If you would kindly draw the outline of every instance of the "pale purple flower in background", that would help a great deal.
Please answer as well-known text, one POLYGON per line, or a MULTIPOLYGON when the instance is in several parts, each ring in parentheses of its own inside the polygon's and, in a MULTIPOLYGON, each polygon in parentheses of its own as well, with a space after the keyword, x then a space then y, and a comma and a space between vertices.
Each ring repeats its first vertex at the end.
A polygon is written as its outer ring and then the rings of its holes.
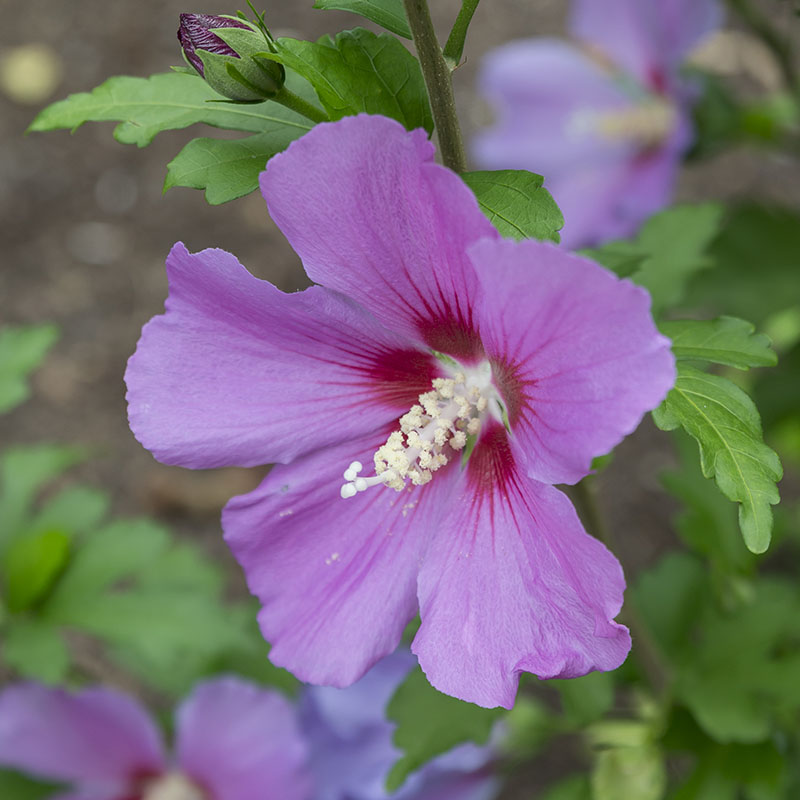
POLYGON ((177 710, 174 756, 167 756, 159 730, 143 708, 131 697, 109 688, 90 688, 74 693, 33 683, 10 686, 0 694, 0 765, 72 786, 51 800, 308 800, 312 786, 306 768, 308 748, 300 732, 294 709, 283 696, 230 677, 201 683, 177 710))
POLYGON ((612 620, 621 607, 624 581, 619 563, 603 544, 585 533, 570 501, 551 484, 576 482, 589 472, 592 459, 611 450, 665 395, 675 379, 669 343, 653 326, 647 291, 549 243, 502 241, 459 176, 435 163, 427 136, 383 117, 361 115, 318 126, 270 161, 260 183, 271 214, 318 285, 292 295, 252 276, 232 255, 216 249, 191 254, 179 243, 167 259, 169 290, 165 313, 146 325, 126 375, 131 428, 160 461, 195 468, 278 463, 258 489, 231 501, 223 513, 225 536, 263 607, 258 618, 273 661, 308 682, 346 687, 397 646, 406 625, 419 610, 422 623, 411 647, 432 685, 450 695, 486 706, 513 706, 520 671, 546 679, 617 668, 631 647, 627 629, 612 620))
POLYGON ((497 794, 499 783, 491 771, 492 747, 463 744, 436 758, 409 776, 397 792, 389 794, 384 787, 391 767, 403 754, 391 743, 395 725, 386 718, 386 709, 393 694, 415 664, 413 655, 402 649, 379 662, 362 678, 349 688, 307 687, 300 701, 300 721, 310 749, 310 767, 315 787, 314 800, 408 800, 489 800, 497 794))
POLYGON ((691 143, 691 105, 695 92, 679 72, 690 51, 722 22, 719 0, 574 0, 569 30, 586 48, 555 39, 542 38, 517 41, 496 49, 486 57, 479 80, 482 92, 497 113, 496 124, 476 137, 472 151, 478 163, 489 169, 525 169, 545 175, 545 184, 565 215, 562 243, 571 249, 631 235, 645 219, 669 203, 682 157, 691 143))
POLYGON ((402 754, 391 742, 394 726, 385 716, 389 699, 415 663, 409 652, 398 652, 376 665, 363 679, 348 689, 306 688, 296 708, 278 693, 232 677, 214 679, 198 685, 177 711, 174 759, 166 756, 158 728, 140 705, 129 696, 108 688, 90 688, 75 693, 31 683, 11 686, 0 693, 0 765, 73 786, 64 794, 55 795, 51 800, 389 800, 491 800, 499 787, 489 768, 493 749, 466 743, 437 758, 410 775, 401 789, 390 795, 384 787, 389 770, 402 754))

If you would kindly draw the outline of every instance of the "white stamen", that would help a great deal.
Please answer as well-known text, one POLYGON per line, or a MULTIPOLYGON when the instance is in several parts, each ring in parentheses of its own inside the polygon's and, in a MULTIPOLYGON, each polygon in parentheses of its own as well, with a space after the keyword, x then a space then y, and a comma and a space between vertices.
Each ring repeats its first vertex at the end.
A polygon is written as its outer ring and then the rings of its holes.
POLYGON ((401 492, 409 482, 413 485, 423 485, 432 480, 433 473, 449 463, 454 455, 446 450, 461 451, 467 446, 468 436, 476 436, 480 430, 482 417, 488 413, 501 418, 493 411, 498 397, 492 382, 491 368, 487 361, 478 368, 456 373, 450 378, 437 378, 432 381, 432 390, 419 395, 419 403, 398 419, 400 430, 395 430, 374 455, 375 475, 364 478, 359 475, 364 465, 354 460, 343 474, 346 483, 340 489, 341 498, 350 498, 372 486, 384 485, 401 492))

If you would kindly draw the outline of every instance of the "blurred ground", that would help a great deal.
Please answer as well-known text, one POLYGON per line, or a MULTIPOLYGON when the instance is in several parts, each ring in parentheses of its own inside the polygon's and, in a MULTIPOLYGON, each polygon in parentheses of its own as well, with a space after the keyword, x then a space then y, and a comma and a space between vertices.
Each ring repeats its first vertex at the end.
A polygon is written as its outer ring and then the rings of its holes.
MULTIPOLYGON (((181 62, 175 35, 179 12, 189 10, 233 14, 242 3, 224 0, 203 8, 189 8, 175 0, 72 0, 30 0, 24 4, 1 0, 0 59, 18 44, 44 44, 55 59, 52 93, 35 105, 0 93, 0 323, 57 322, 63 338, 34 380, 34 399, 0 421, 1 444, 52 440, 82 442, 94 448, 97 457, 82 469, 85 479, 110 491, 118 514, 157 513, 184 534, 200 536, 221 556, 226 553, 219 534, 218 511, 229 495, 250 489, 258 477, 246 472, 191 473, 158 465, 133 439, 126 424, 122 374, 143 323, 161 311, 166 291, 163 261, 173 242, 181 238, 192 251, 215 245, 232 251, 255 273, 290 291, 306 283, 300 264, 269 218, 258 194, 221 207, 208 208, 200 192, 177 188, 161 196, 165 165, 197 130, 162 134, 144 151, 113 142, 110 124, 90 124, 76 132, 22 136, 39 106, 73 92, 89 90, 113 74, 149 75, 181 62)), ((661 436, 647 424, 620 452, 603 477, 602 501, 619 543, 621 560, 631 570, 647 563, 670 541, 667 524, 673 505, 659 490, 658 473, 671 458, 661 436)), ((455 78, 466 132, 487 119, 487 111, 472 90, 481 53, 516 36, 562 33, 566 8, 565 0, 484 0, 475 18, 466 52, 468 59, 455 78)), ((679 189, 681 201, 748 195, 795 205, 800 202, 798 167, 762 153, 739 150, 686 170, 679 189)), ((311 38, 358 24, 354 15, 311 10, 312 0, 266 1, 273 33, 311 38)), ((461 3, 456 0, 433 0, 434 18, 443 36, 461 3)), ((789 12, 788 5, 766 0, 764 6, 789 12)), ((48 92, 47 74, 31 91, 48 92)))

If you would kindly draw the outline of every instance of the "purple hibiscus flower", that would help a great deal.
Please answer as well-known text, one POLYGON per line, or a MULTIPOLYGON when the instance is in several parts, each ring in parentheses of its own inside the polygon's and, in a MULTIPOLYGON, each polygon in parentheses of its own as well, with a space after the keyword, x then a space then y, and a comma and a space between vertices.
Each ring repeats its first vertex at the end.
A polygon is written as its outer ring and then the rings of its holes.
POLYGON ((394 725, 385 719, 385 706, 413 664, 411 654, 402 652, 384 660, 349 690, 306 688, 296 710, 279 694, 230 677, 200 683, 177 711, 174 759, 166 757, 159 731, 142 707, 131 698, 110 688, 92 688, 75 693, 31 683, 12 686, 0 693, 0 765, 74 786, 51 800, 389 800, 490 800, 499 786, 489 770, 492 749, 465 744, 436 759, 410 776, 402 789, 390 796, 384 789, 387 773, 400 754, 391 742, 394 725))
POLYGON ((386 708, 394 692, 414 665, 413 656, 406 650, 399 650, 378 663, 361 679, 349 688, 307 687, 300 701, 300 721, 310 747, 309 764, 315 787, 314 800, 415 800, 488 800, 496 795, 499 783, 490 770, 493 748, 464 744, 437 758, 409 776, 401 789, 391 795, 385 791, 385 782, 390 769, 402 754, 391 742, 395 725, 386 719, 386 708))
POLYGON ((51 800, 308 800, 311 786, 305 763, 309 753, 291 706, 281 695, 228 677, 199 685, 177 710, 174 757, 166 756, 159 730, 141 706, 130 697, 109 688, 92 688, 73 693, 36 684, 22 684, 9 687, 0 694, 0 765, 73 786, 51 800))
POLYGON ((433 148, 423 131, 408 132, 391 119, 364 115, 318 126, 270 161, 260 183, 272 216, 301 258, 309 277, 321 285, 290 295, 252 276, 229 254, 215 249, 191 254, 179 243, 166 262, 170 287, 165 313, 147 324, 126 374, 130 425, 139 440, 163 462, 196 468, 280 462, 256 491, 231 500, 223 513, 224 534, 262 605, 259 620, 274 661, 308 682, 346 687, 399 644, 405 626, 419 609, 422 622, 412 647, 431 683, 443 692, 486 706, 513 706, 520 671, 563 678, 618 667, 630 649, 629 631, 612 620, 621 607, 624 581, 618 562, 601 543, 585 533, 571 504, 552 484, 576 482, 589 472, 592 457, 608 452, 663 398, 675 379, 669 343, 653 327, 647 293, 593 263, 545 243, 502 241, 459 176, 433 162, 433 148))
POLYGON ((477 137, 473 148, 476 159, 489 169, 520 168, 542 173, 566 220, 561 239, 565 246, 575 248, 630 235, 649 216, 668 204, 682 157, 691 142, 690 106, 694 92, 679 71, 690 50, 721 23, 718 0, 575 0, 569 29, 586 46, 586 50, 559 40, 542 38, 518 41, 499 48, 486 58, 480 79, 481 89, 497 113, 497 124, 477 137))

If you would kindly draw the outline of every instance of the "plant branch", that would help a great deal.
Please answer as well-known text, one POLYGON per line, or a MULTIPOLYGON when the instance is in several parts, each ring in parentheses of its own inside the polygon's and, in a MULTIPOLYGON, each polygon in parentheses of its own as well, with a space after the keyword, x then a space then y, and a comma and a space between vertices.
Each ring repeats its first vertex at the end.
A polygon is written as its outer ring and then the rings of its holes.
MULTIPOLYGON (((630 628, 633 645, 632 649, 656 695, 660 698, 664 696, 670 682, 670 675, 663 661, 662 653, 645 622, 630 592, 626 598, 624 607, 620 615, 620 620, 630 628)), ((571 488, 571 494, 585 527, 590 534, 605 544, 613 553, 616 549, 613 538, 600 516, 592 489, 589 484, 591 478, 586 478, 571 488)))
POLYGON ((280 90, 271 100, 280 104, 305 117, 315 123, 326 122, 330 121, 327 114, 288 89, 284 86, 280 90))
POLYGON ((466 171, 466 159, 462 136, 457 116, 452 84, 451 71, 444 57, 435 34, 428 6, 427 0, 404 0, 404 5, 428 92, 438 138, 440 151, 444 165, 459 173, 466 171))
POLYGON ((774 28, 769 19, 765 16, 747 0, 727 0, 728 4, 741 18, 748 26, 754 35, 760 39, 772 52, 778 64, 787 87, 796 97, 800 97, 800 81, 795 65, 792 46, 790 40, 774 28))
POLYGON ((443 51, 444 57, 451 71, 455 70, 461 61, 469 26, 480 0, 463 0, 461 9, 454 24, 443 51))

